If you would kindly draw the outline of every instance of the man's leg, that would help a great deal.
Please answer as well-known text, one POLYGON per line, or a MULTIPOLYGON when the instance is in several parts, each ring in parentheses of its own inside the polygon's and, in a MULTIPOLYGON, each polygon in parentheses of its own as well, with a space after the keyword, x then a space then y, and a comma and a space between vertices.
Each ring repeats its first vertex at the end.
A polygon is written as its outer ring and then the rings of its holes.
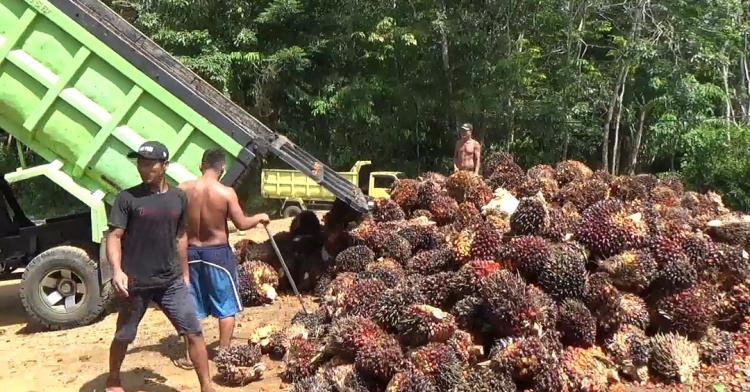
POLYGON ((229 317, 226 317, 219 320, 219 330, 220 334, 219 345, 220 349, 229 349, 233 335, 235 324, 235 319, 234 315, 229 317))
POLYGON ((109 374, 106 383, 106 390, 109 392, 118 392, 122 391, 120 372, 122 363, 126 354, 128 345, 135 339, 138 325, 144 316, 149 299, 148 293, 130 292, 129 298, 119 298, 120 303, 117 323, 115 335, 111 343, 109 361, 109 374))
POLYGON ((211 387, 210 379, 208 357, 205 341, 203 335, 199 333, 187 333, 186 338, 188 342, 188 346, 189 356, 193 364, 200 383, 202 392, 211 392, 215 390, 211 387))

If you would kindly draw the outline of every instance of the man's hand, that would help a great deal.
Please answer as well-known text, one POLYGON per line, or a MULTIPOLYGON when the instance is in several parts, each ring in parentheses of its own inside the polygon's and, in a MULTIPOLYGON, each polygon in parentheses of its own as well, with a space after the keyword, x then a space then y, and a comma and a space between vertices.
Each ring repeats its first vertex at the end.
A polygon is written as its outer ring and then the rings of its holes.
POLYGON ((186 286, 190 286, 190 278, 189 274, 187 275, 183 274, 183 282, 184 282, 186 286))
POLYGON ((268 225, 270 222, 270 216, 264 213, 260 213, 262 214, 257 214, 252 218, 257 219, 258 223, 255 225, 268 225))
POLYGON ((126 274, 121 270, 114 270, 112 281, 117 294, 123 297, 128 297, 129 293, 128 292, 128 278, 126 274))

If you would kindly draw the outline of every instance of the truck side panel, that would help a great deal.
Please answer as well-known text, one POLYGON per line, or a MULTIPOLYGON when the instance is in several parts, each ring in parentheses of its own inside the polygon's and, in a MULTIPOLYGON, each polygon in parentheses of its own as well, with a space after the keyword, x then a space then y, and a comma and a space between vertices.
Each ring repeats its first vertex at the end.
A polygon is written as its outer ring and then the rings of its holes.
MULTIPOLYGON (((272 169, 266 169, 262 171, 261 188, 261 194, 263 198, 282 199, 301 199, 307 201, 325 201, 332 202, 336 199, 332 193, 301 172, 294 170, 272 169)), ((340 175, 352 184, 356 184, 358 179, 358 174, 354 172, 339 172, 340 175)))

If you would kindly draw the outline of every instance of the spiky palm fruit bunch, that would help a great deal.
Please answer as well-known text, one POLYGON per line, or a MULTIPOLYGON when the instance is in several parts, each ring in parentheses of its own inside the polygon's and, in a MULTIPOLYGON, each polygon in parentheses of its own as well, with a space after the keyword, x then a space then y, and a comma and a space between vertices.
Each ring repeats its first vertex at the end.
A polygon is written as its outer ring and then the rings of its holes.
POLYGON ((473 205, 478 209, 480 209, 489 203, 493 198, 493 193, 491 188, 481 180, 475 186, 469 189, 465 196, 465 200, 473 205))
POLYGON ((480 286, 482 280, 499 268, 503 268, 502 264, 489 260, 474 260, 464 265, 459 269, 456 283, 459 296, 460 295, 474 295, 480 286))
POLYGON ((445 239, 439 235, 433 226, 421 225, 416 225, 412 226, 408 226, 401 229, 397 232, 398 235, 406 239, 412 246, 412 254, 416 254, 418 251, 435 249, 445 243, 445 239))
POLYGON ((648 365, 651 352, 651 347, 649 339, 644 331, 636 326, 628 325, 622 325, 614 335, 605 341, 604 347, 612 360, 623 374, 631 379, 639 381, 645 381, 649 378, 648 365))
POLYGON ((527 286, 520 276, 508 270, 501 269, 493 273, 483 280, 479 291, 480 297, 484 300, 485 310, 496 335, 505 336, 533 333, 535 329, 540 327, 554 329, 557 315, 557 310, 553 300, 541 290, 533 286, 527 286))
POLYGON ((633 177, 638 182, 648 191, 652 189, 657 185, 659 181, 657 177, 652 174, 638 174, 633 177))
POLYGON ((687 256, 682 251, 682 247, 679 239, 662 235, 655 235, 650 241, 649 247, 654 258, 659 265, 661 265, 681 259, 687 259, 687 256))
POLYGON ((439 248, 433 250, 421 251, 407 261, 406 268, 409 272, 428 275, 451 269, 454 262, 454 256, 453 251, 449 248, 439 248))
POLYGON ((563 186, 554 196, 553 200, 559 204, 569 203, 573 205, 580 211, 582 211, 599 201, 609 199, 610 195, 610 189, 608 184, 599 180, 592 179, 583 181, 574 181, 563 186))
POLYGON ((401 371, 395 374, 391 379, 386 387, 386 392, 410 392, 415 391, 434 392, 438 391, 430 378, 426 376, 420 371, 413 368, 407 370, 401 371))
POLYGON ((542 178, 555 180, 556 176, 556 171, 552 166, 545 164, 540 164, 532 167, 527 170, 527 175, 531 178, 542 178))
POLYGON ((726 363, 734 355, 735 349, 734 341, 732 335, 728 332, 720 330, 714 327, 708 329, 706 334, 698 343, 699 354, 702 362, 708 365, 712 365, 726 363))
POLYGON ((483 221, 478 208, 474 206, 474 204, 468 202, 464 202, 459 204, 459 208, 457 214, 457 218, 454 225, 458 230, 468 229, 472 229, 481 224, 483 221))
POLYGON ((717 326, 723 329, 734 331, 739 329, 747 316, 750 315, 750 280, 734 286, 727 292, 723 293, 719 298, 717 314, 717 326))
POLYGON ((525 336, 499 339, 488 355, 491 361, 490 366, 495 372, 508 374, 518 384, 529 384, 535 376, 539 374, 547 367, 551 364, 556 353, 553 347, 547 345, 547 339, 543 339, 538 336, 525 336))
POLYGON ((337 255, 335 260, 334 267, 337 272, 354 272, 356 273, 364 271, 366 266, 375 260, 375 254, 371 249, 364 245, 356 245, 346 249, 337 255))
POLYGON ((679 206, 681 201, 677 194, 670 188, 662 185, 658 185, 652 189, 650 193, 650 199, 652 203, 661 205, 666 206, 679 206))
POLYGON ((567 381, 568 377, 565 373, 565 370, 559 358, 552 361, 549 366, 545 368, 539 373, 532 378, 531 389, 535 392, 571 392, 567 381))
POLYGON ((469 332, 460 329, 456 329, 452 336, 445 343, 452 348, 456 354, 457 358, 464 364, 475 364, 484 355, 484 349, 482 345, 475 344, 473 337, 469 332))
POLYGON ((470 230, 463 230, 452 237, 451 241, 453 253, 453 258, 458 265, 462 265, 471 260, 472 256, 472 245, 477 232, 470 230))
POLYGON ((567 378, 568 384, 571 390, 586 391, 599 391, 608 392, 610 383, 619 381, 619 376, 615 367, 600 347, 595 346, 590 348, 567 347, 562 354, 561 361, 567 378))
POLYGON ((485 159, 481 168, 482 176, 487 178, 499 169, 513 166, 515 164, 513 155, 507 152, 501 151, 497 151, 489 154, 489 156, 485 159))
POLYGON ((400 179, 394 183, 390 191, 390 199, 397 203, 403 211, 410 211, 414 209, 418 206, 418 197, 419 181, 412 179, 400 179))
POLYGON ((582 253, 577 249, 571 246, 564 244, 560 244, 553 247, 551 262, 542 266, 539 272, 538 279, 538 283, 541 288, 554 299, 558 301, 562 301, 567 298, 578 299, 582 299, 587 291, 587 273, 585 265, 586 259, 582 253))
POLYGON ((663 265, 657 272, 651 284, 649 291, 651 298, 658 298, 677 293, 690 287, 696 283, 698 279, 698 275, 696 270, 690 262, 683 258, 674 260, 663 265))
POLYGON ((368 272, 385 271, 399 281, 406 277, 406 273, 401 264, 396 260, 392 258, 385 257, 368 264, 365 268, 365 271, 368 272))
POLYGON ((657 316, 654 321, 658 323, 661 329, 682 334, 692 339, 699 339, 704 336, 707 330, 715 320, 716 312, 716 305, 718 298, 717 292, 709 284, 699 284, 677 294, 661 299, 655 306, 657 316))
POLYGON ((291 339, 289 345, 285 358, 284 357, 285 368, 281 375, 282 380, 289 382, 295 382, 313 375, 317 368, 316 358, 319 352, 318 341, 305 339, 301 335, 291 339))
POLYGON ((648 227, 640 212, 616 199, 611 199, 598 202, 583 212, 581 221, 576 229, 576 238, 594 254, 604 257, 609 257, 630 249, 636 248, 645 243, 648 235, 648 227))
POLYGON ((415 369, 425 375, 437 389, 439 391, 447 391, 457 387, 463 380, 463 376, 461 367, 461 363, 457 357, 455 352, 449 345, 442 343, 429 343, 426 345, 418 348, 409 353, 409 358, 415 369))
POLYGON ((502 238, 500 233, 490 224, 483 224, 477 228, 474 238, 471 244, 470 254, 470 258, 474 260, 491 260, 497 257, 501 244, 502 238))
POLYGON ((580 347, 589 347, 594 344, 596 337, 596 320, 591 314, 588 308, 579 300, 568 299, 560 304, 558 314, 557 327, 561 334, 561 340, 564 345, 580 347))
POLYGON ((319 290, 319 298, 321 298, 322 305, 324 309, 331 308, 327 310, 334 310, 341 307, 349 289, 357 280, 357 274, 348 272, 338 274, 325 288, 319 290))
POLYGON ((373 389, 372 380, 367 379, 357 372, 354 364, 347 363, 343 364, 333 360, 326 365, 325 368, 318 371, 317 375, 322 375, 329 385, 328 391, 367 392, 373 389))
POLYGON ((515 212, 510 216, 510 223, 511 231, 517 235, 534 235, 541 234, 549 225, 549 214, 547 209, 547 205, 543 197, 530 197, 521 199, 515 212))
POLYGON ((484 325, 483 314, 483 300, 476 296, 466 296, 460 300, 452 307, 451 312, 455 319, 458 327, 462 329, 471 331, 475 333, 481 331, 484 325))
POLYGON ((729 245, 721 243, 715 243, 711 248, 708 255, 697 267, 702 269, 701 275, 721 284, 725 287, 731 287, 744 281, 750 277, 750 258, 748 254, 742 247, 729 245))
POLYGON ((446 176, 440 173, 434 172, 425 172, 417 177, 418 180, 424 182, 431 182, 435 184, 440 186, 444 186, 447 180, 446 176))
POLYGON ((404 311, 411 305, 423 303, 425 300, 420 291, 408 285, 401 285, 395 288, 387 290, 378 300, 373 318, 376 322, 388 331, 397 332, 397 327, 404 318, 404 311))
POLYGON ((302 379, 294 383, 289 392, 330 392, 334 387, 325 377, 322 373, 316 373, 316 374, 302 379))
POLYGON ((371 319, 359 316, 344 316, 334 320, 329 329, 329 333, 326 337, 325 346, 325 350, 328 354, 349 359, 353 359, 358 351, 364 347, 372 344, 374 340, 382 339, 388 334, 371 319))
POLYGON ((630 293, 624 293, 621 297, 619 311, 619 320, 621 324, 626 324, 636 326, 642 329, 647 329, 650 323, 650 314, 645 300, 638 296, 630 293))
POLYGON ((611 196, 619 199, 623 201, 648 200, 649 196, 649 191, 645 186, 634 177, 628 176, 621 176, 614 178, 610 184, 611 196))
POLYGON ((251 261, 241 264, 238 268, 238 275, 240 298, 244 306, 251 306, 273 302, 277 295, 276 290, 279 284, 278 274, 271 266, 261 261, 251 261))
POLYGON ((699 353, 696 345, 685 337, 677 334, 671 333, 663 334, 659 333, 651 338, 651 354, 649 364, 652 371, 668 380, 672 380, 685 384, 692 384, 695 373, 699 367, 700 363, 699 353))
POLYGON ((260 346, 247 344, 219 350, 215 359, 218 372, 222 379, 228 383, 234 385, 243 385, 260 379, 265 369, 260 360, 262 356, 260 346))
POLYGON ((566 184, 575 180, 584 180, 592 177, 593 171, 582 162, 573 160, 561 161, 556 166, 556 180, 561 184, 566 184))
POLYGON ((658 265, 650 252, 643 250, 629 250, 614 256, 610 257, 601 262, 599 266, 600 270, 608 273, 611 278, 612 283, 619 289, 639 294, 649 287, 656 274, 658 269, 658 265))
POLYGON ((372 215, 376 222, 384 222, 397 221, 405 219, 405 214, 401 207, 394 200, 382 198, 374 200, 374 205, 372 209, 372 215))
POLYGON ((455 318, 450 314, 432 306, 420 304, 413 304, 407 306, 403 311, 402 318, 396 325, 403 342, 410 346, 419 346, 431 342, 444 342, 448 340, 456 330, 455 318))
MULTIPOLYGON (((378 230, 379 225, 375 220, 371 219, 365 219, 360 223, 356 226, 350 229, 347 233, 348 237, 349 245, 363 245, 370 241, 370 237, 374 235, 378 230)), ((352 226, 347 226, 348 229, 352 226)))
POLYGON ((729 210, 724 206, 720 196, 716 193, 710 192, 706 194, 701 194, 694 192, 685 192, 681 198, 681 206, 688 209, 698 218, 706 223, 716 217, 729 213, 729 210))
POLYGON ((598 335, 603 336, 607 336, 612 333, 618 328, 620 321, 620 311, 622 294, 611 282, 608 276, 604 273, 594 273, 589 278, 589 289, 584 301, 591 311, 593 316, 597 319, 598 330, 598 335))
POLYGON ((426 221, 430 221, 433 219, 433 215, 429 210, 425 209, 415 209, 409 216, 410 219, 418 220, 419 219, 425 219, 426 221))
POLYGON ((458 390, 458 392, 516 392, 517 389, 515 384, 509 376, 503 373, 498 373, 493 371, 487 367, 483 366, 471 366, 465 373, 465 381, 458 390))
POLYGON ((487 178, 486 183, 492 190, 502 188, 507 190, 512 193, 517 193, 519 189, 521 189, 527 180, 527 177, 524 172, 519 166, 514 164, 515 165, 500 168, 487 178))
POLYGON ((418 208, 425 209, 429 209, 429 206, 441 196, 445 196, 441 185, 436 182, 428 180, 425 180, 419 184, 417 191, 417 204, 418 208))
POLYGON ((442 272, 435 274, 426 276, 416 275, 421 277, 415 281, 415 287, 421 294, 424 298, 424 303, 441 308, 448 308, 457 300, 456 296, 459 285, 459 276, 454 272, 442 272))
POLYGON ((519 271, 524 278, 530 282, 535 282, 543 266, 551 262, 552 258, 552 250, 549 244, 544 238, 536 236, 524 236, 511 239, 506 246, 502 247, 499 255, 501 260, 507 260, 515 270, 519 271))
POLYGON ((342 314, 347 315, 357 315, 371 317, 375 310, 378 298, 387 288, 384 282, 378 279, 364 279, 356 282, 349 288, 345 294, 342 309, 342 314))
POLYGON ((444 225, 454 222, 457 216, 458 204, 453 198, 446 196, 439 196, 429 204, 429 211, 432 213, 434 221, 439 224, 444 225))
POLYGON ((684 185, 682 181, 678 176, 674 175, 669 175, 659 180, 659 185, 667 187, 671 189, 676 195, 681 196, 684 192, 684 185))
POLYGON ((411 246, 410 242, 401 236, 400 235, 391 233, 387 238, 384 246, 377 256, 394 259, 403 264, 412 256, 411 246))
POLYGON ((470 189, 477 186, 482 181, 481 177, 473 173, 465 171, 458 171, 449 176, 445 186, 448 195, 460 203, 466 201, 466 196, 470 189))
POLYGON ((559 208, 552 208, 548 209, 549 215, 549 224, 546 229, 542 232, 542 236, 556 242, 560 242, 570 240, 574 235, 576 227, 581 218, 580 214, 572 204, 568 203, 559 208))
POLYGON ((530 197, 540 193, 547 199, 552 200, 559 191, 560 189, 556 181, 556 180, 548 178, 535 178, 527 177, 525 181, 515 190, 518 197, 530 197))
POLYGON ((384 335, 382 338, 375 340, 370 344, 359 349, 355 358, 355 369, 364 376, 373 378, 383 383, 388 382, 398 370, 402 367, 402 363, 405 359, 398 341, 392 335, 384 335))

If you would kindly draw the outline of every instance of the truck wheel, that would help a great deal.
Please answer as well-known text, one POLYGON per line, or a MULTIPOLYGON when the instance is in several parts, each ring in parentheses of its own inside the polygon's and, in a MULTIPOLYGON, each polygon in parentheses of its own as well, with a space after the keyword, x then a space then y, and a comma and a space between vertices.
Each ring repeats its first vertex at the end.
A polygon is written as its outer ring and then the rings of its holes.
POLYGON ((285 218, 292 218, 298 215, 302 212, 302 210, 299 206, 295 205, 291 205, 286 207, 285 207, 282 212, 282 216, 285 218))
POLYGON ((71 246, 58 246, 41 253, 30 262, 22 276, 20 296, 27 313, 35 320, 50 329, 55 330, 71 328, 89 324, 101 317, 110 301, 112 291, 108 285, 100 287, 96 262, 82 249, 71 246))

